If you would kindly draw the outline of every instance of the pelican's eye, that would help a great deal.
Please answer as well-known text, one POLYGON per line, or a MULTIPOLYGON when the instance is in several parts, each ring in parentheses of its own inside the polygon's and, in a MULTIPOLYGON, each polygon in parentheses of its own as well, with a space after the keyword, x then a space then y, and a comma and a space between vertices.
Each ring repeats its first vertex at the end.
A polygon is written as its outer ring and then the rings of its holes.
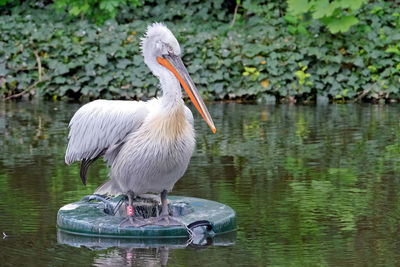
POLYGON ((169 55, 173 55, 174 54, 173 49, 171 46, 167 45, 167 50, 169 55))

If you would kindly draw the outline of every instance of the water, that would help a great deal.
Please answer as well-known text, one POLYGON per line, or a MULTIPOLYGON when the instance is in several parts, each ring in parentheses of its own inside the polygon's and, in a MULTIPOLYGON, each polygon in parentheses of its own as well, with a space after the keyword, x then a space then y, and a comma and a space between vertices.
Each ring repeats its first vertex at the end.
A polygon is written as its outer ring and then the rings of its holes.
POLYGON ((79 248, 59 243, 57 239, 56 214, 60 207, 93 192, 106 178, 108 171, 99 160, 90 169, 86 188, 80 183, 79 164, 64 165, 68 121, 81 104, 62 102, 38 102, 0 102, 0 265, 5 266, 104 266, 145 265, 158 266, 165 264, 172 266, 256 266, 343 265, 392 266, 400 264, 400 233, 398 224, 400 220, 400 105, 271 106, 238 104, 210 104, 209 109, 217 128, 215 136, 196 112, 197 147, 185 176, 175 185, 172 194, 205 198, 228 204, 237 212, 238 230, 233 242, 200 248, 192 246, 170 246, 139 247, 128 244, 102 249, 79 248), (1 239, 3 231, 8 237, 1 239))

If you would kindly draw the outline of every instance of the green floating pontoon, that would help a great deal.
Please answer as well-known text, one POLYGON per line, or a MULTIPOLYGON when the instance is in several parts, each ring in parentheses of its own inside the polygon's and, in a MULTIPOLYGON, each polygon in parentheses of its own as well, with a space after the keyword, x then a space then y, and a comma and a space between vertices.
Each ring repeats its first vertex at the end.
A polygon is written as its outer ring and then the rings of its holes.
MULTIPOLYGON (((114 198, 106 198, 102 196, 93 195, 87 196, 77 202, 66 205, 59 209, 57 220, 57 226, 61 232, 77 235, 85 236, 111 238, 178 238, 189 238, 189 229, 194 232, 209 236, 213 236, 231 232, 236 230, 236 219, 234 210, 228 206, 217 202, 198 198, 175 196, 169 196, 169 210, 170 214, 182 223, 182 226, 168 226, 148 225, 140 227, 120 227, 120 224, 126 217, 120 206, 122 202, 122 196, 114 198)), ((137 204, 135 210, 139 212, 150 209, 137 204)), ((158 210, 158 205, 153 205, 150 212, 154 215, 158 210)))

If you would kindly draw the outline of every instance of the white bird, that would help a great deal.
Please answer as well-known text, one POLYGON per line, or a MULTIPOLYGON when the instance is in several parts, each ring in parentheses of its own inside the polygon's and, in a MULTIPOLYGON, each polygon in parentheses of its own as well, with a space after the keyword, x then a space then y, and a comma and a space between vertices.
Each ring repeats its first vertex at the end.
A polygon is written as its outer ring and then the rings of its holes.
POLYGON ((178 42, 169 29, 163 23, 154 23, 148 27, 145 35, 142 39, 141 47, 145 62, 154 75, 158 77, 163 94, 161 98, 154 98, 147 102, 139 101, 97 100, 82 106, 74 115, 70 122, 69 140, 65 158, 65 163, 70 164, 76 161, 82 161, 81 170, 82 183, 86 185, 86 175, 89 165, 98 158, 102 156, 111 168, 108 181, 98 188, 94 193, 115 195, 124 194, 128 195, 129 205, 127 210, 128 218, 122 222, 120 226, 141 226, 147 223, 133 215, 132 204, 135 196, 148 192, 161 193, 162 212, 160 216, 150 223, 164 225, 178 223, 168 214, 167 193, 171 191, 174 185, 183 175, 186 170, 195 147, 195 138, 192 113, 183 103, 180 83, 202 116, 214 133, 216 129, 209 113, 181 59, 181 50, 178 42))

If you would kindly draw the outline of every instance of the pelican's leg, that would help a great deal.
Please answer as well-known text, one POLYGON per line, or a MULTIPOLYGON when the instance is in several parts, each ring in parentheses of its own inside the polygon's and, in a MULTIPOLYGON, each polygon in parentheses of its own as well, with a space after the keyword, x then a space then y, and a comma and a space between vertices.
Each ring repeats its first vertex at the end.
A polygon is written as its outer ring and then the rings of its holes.
POLYGON ((119 226, 122 227, 132 226, 139 227, 146 225, 146 222, 136 217, 134 217, 134 209, 132 205, 133 205, 134 194, 132 191, 128 191, 127 195, 128 197, 127 217, 126 219, 121 222, 119 226))
POLYGON ((162 210, 161 215, 154 218, 152 218, 152 224, 165 226, 172 225, 185 225, 169 215, 168 206, 167 194, 167 190, 165 190, 161 192, 161 202, 162 210))

